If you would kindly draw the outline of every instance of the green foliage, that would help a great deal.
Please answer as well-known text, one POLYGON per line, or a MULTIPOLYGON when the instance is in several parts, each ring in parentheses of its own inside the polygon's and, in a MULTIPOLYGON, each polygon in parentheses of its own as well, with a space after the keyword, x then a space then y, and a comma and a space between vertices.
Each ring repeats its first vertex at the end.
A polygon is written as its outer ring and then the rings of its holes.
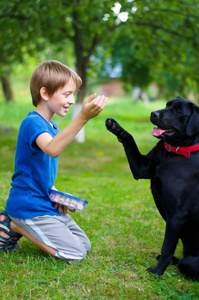
POLYGON ((145 24, 151 24, 151 31, 146 31, 149 26, 135 27, 138 29, 133 33, 138 34, 139 53, 144 57, 148 59, 151 67, 150 70, 155 75, 155 79, 164 90, 170 95, 179 95, 185 96, 191 91, 198 92, 197 88, 194 90, 193 80, 198 84, 199 78, 198 71, 198 46, 199 44, 197 19, 196 10, 198 10, 199 5, 199 1, 185 1, 174 1, 170 2, 166 1, 151 1, 147 4, 145 9, 138 7, 137 13, 140 9, 140 13, 136 16, 140 15, 140 18, 135 21, 145 24))
MULTIPOLYGON (((143 154, 149 151, 157 141, 151 134, 153 125, 149 123, 150 111, 161 108, 166 104, 162 101, 154 102, 147 105, 141 102, 133 102, 129 99, 110 99, 108 105, 101 114, 86 125, 86 133, 87 141, 83 144, 72 143, 63 153, 60 157, 59 168, 56 186, 62 191, 67 191, 90 201, 82 213, 75 212, 72 216, 85 231, 91 240, 92 248, 88 256, 80 263, 68 265, 63 261, 58 261, 45 254, 25 238, 20 241, 22 248, 16 253, 6 254, 0 253, 1 270, 0 275, 1 300, 14 299, 94 299, 98 300, 111 299, 155 299, 196 300, 199 296, 199 283, 190 281, 180 274, 176 266, 169 266, 162 277, 157 277, 146 272, 147 267, 157 265, 155 257, 160 253, 165 228, 165 224, 156 208, 150 192, 149 180, 135 181, 132 176, 122 146, 111 133, 107 131, 104 124, 107 117, 113 117, 130 132, 133 134, 143 154)), ((11 106, 7 106, 1 103, 0 118, 3 125, 7 119, 6 125, 12 129, 8 134, 3 129, 0 138, 0 164, 1 188, 0 205, 3 210, 9 191, 10 179, 14 169, 14 160, 17 131, 22 119, 32 107, 30 103, 20 101, 11 106)), ((55 117, 61 130, 70 120, 70 114, 65 118, 55 117)), ((182 258, 182 245, 180 242, 176 251, 176 257, 182 258)))
POLYGON ((122 79, 132 84, 144 87, 154 79, 160 86, 162 92, 166 91, 168 95, 186 94, 193 91, 197 94, 199 77, 198 72, 198 48, 199 44, 198 25, 199 0, 148 1, 128 0, 115 2, 114 0, 77 0, 73 1, 65 0, 41 0, 37 1, 33 0, 0 1, 0 27, 2 28, 0 44, 1 55, 0 60, 0 72, 8 72, 16 61, 22 63, 26 53, 37 57, 38 63, 44 59, 61 57, 66 64, 72 55, 76 58, 72 61, 83 80, 83 85, 78 96, 78 101, 82 101, 86 93, 87 81, 87 76, 98 74, 100 67, 105 64, 107 58, 113 59, 113 63, 121 63, 123 67, 122 79), (121 13, 125 13, 127 17, 126 21, 121 20, 121 13), (118 12, 113 11, 116 6, 121 8, 118 12), (57 52, 65 54, 57 57, 57 52), (71 55, 71 46, 73 51, 71 55))
POLYGON ((161 92, 169 97, 180 94, 184 96, 191 92, 197 95, 199 78, 198 71, 199 63, 198 48, 199 42, 198 33, 197 12, 199 5, 199 1, 176 1, 164 1, 133 1, 124 8, 129 12, 127 22, 118 29, 118 35, 116 40, 112 40, 112 51, 110 56, 113 67, 119 63, 122 67, 122 72, 121 76, 124 82, 139 86, 145 88, 152 80, 158 83, 161 92))
POLYGON ((1 1, 0 6, 0 27, 2 28, 1 33, 0 47, 1 51, 0 64, 0 73, 4 72, 8 72, 13 63, 17 61, 19 62, 23 62, 23 57, 24 53, 32 54, 39 50, 41 50, 43 47, 41 39, 39 35, 39 28, 37 20, 37 15, 38 11, 37 8, 36 1, 29 1, 19 0, 8 1, 1 1), (31 21, 31 27, 30 24, 30 19, 31 21))
POLYGON ((154 76, 150 70, 150 65, 148 60, 144 57, 140 57, 139 48, 135 44, 134 39, 128 36, 122 35, 124 36, 119 36, 113 43, 111 52, 110 67, 108 61, 101 67, 101 71, 102 77, 108 78, 109 74, 114 73, 113 68, 118 65, 121 67, 121 78, 126 84, 130 83, 131 87, 133 86, 137 86, 141 88, 145 88, 154 80, 154 76))

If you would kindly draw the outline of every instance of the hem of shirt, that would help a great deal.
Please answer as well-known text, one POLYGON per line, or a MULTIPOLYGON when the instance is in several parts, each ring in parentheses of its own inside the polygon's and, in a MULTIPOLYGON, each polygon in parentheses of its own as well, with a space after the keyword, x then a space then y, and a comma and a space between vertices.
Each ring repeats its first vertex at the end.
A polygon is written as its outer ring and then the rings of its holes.
POLYGON ((10 216, 14 218, 21 219, 31 219, 37 217, 44 216, 42 215, 57 216, 61 216, 61 213, 57 212, 58 213, 48 212, 50 211, 46 212, 39 212, 32 214, 14 214, 11 212, 7 210, 4 211, 10 216))

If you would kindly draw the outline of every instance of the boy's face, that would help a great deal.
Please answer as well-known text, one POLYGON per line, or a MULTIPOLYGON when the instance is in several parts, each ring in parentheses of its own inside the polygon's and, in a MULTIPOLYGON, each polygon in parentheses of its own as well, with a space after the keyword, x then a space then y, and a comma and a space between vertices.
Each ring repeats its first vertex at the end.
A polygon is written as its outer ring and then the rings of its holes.
POLYGON ((51 96, 49 96, 48 104, 48 108, 51 112, 53 115, 54 113, 60 116, 64 117, 69 110, 69 107, 73 104, 75 103, 74 96, 75 91, 76 93, 76 86, 75 82, 71 79, 68 83, 66 83, 64 87, 59 89, 51 96))

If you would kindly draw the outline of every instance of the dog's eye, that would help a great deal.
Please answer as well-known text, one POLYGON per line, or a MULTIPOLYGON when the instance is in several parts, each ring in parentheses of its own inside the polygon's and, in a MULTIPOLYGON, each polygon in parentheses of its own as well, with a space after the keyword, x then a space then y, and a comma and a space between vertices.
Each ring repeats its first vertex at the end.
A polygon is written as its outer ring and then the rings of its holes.
POLYGON ((174 110, 175 113, 178 114, 182 114, 182 111, 179 107, 175 107, 174 110))

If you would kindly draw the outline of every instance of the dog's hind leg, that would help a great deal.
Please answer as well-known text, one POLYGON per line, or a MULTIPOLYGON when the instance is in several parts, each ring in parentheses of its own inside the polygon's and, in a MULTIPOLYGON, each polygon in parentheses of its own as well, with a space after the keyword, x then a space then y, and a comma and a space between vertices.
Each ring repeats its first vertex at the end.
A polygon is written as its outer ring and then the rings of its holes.
POLYGON ((182 259, 181 259, 178 264, 178 267, 181 273, 182 273, 191 279, 195 280, 199 280, 199 256, 194 256, 196 257, 190 256, 187 257, 182 259))

